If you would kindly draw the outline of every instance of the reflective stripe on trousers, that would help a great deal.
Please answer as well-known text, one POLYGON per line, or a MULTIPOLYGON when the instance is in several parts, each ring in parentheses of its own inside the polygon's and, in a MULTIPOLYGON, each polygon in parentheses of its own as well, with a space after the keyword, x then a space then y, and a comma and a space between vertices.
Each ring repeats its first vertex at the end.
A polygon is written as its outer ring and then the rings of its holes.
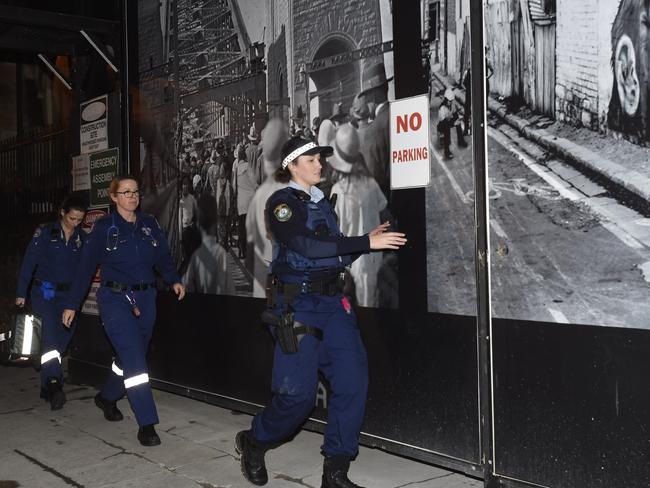
POLYGON ((61 358, 60 354, 57 350, 53 350, 43 354, 41 357, 41 366, 45 363, 54 359, 57 359, 60 364, 61 362, 61 358))
POLYGON ((126 389, 128 389, 149 382, 149 378, 147 373, 144 373, 124 379, 124 385, 126 389))

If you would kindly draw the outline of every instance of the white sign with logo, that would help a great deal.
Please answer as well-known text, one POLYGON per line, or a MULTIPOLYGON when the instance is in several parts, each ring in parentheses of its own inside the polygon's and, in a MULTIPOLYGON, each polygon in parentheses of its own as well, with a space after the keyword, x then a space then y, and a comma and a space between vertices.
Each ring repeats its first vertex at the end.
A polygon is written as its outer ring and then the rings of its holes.
POLYGON ((72 191, 88 190, 91 188, 90 173, 90 160, 88 155, 83 154, 72 157, 72 191))
POLYGON ((107 94, 87 101, 80 104, 80 150, 81 154, 86 154, 102 150, 108 149, 108 135, 107 131, 108 125, 108 99, 107 94))
POLYGON ((391 186, 393 190, 428 186, 430 182, 430 155, 429 98, 427 94, 394 101, 390 103, 390 168, 391 186))

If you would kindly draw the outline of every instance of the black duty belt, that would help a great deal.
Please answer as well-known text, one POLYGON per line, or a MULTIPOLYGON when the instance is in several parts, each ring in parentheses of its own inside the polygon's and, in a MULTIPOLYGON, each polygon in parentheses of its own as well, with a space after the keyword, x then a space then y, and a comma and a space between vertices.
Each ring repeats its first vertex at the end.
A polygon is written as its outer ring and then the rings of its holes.
POLYGON ((112 281, 103 281, 102 286, 108 287, 112 291, 117 293, 121 292, 130 291, 143 291, 149 288, 154 288, 156 284, 144 283, 128 285, 112 281))
POLYGON ((306 280, 299 283, 292 283, 284 282, 278 276, 271 277, 270 285, 279 294, 294 296, 303 293, 314 293, 329 296, 333 296, 342 292, 344 283, 343 274, 342 274, 320 280, 306 280))
MULTIPOLYGON (((70 289, 70 284, 66 283, 61 283, 47 282, 52 284, 55 291, 69 291, 70 289)), ((42 286, 44 283, 44 281, 37 278, 36 277, 33 281, 33 285, 36 286, 42 286)))

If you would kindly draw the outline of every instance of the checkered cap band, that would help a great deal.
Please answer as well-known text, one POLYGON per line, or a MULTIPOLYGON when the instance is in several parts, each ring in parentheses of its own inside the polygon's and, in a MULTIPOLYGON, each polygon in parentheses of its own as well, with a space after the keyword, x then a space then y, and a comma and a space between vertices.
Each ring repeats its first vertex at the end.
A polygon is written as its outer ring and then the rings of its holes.
POLYGON ((301 155, 310 150, 318 147, 317 143, 311 142, 296 149, 284 158, 281 165, 282 169, 286 169, 287 165, 292 161, 301 155))

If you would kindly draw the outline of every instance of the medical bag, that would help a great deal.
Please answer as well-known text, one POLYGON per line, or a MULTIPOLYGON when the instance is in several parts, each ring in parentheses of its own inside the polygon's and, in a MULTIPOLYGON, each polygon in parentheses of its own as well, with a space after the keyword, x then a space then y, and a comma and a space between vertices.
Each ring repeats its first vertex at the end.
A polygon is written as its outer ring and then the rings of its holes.
POLYGON ((28 311, 21 310, 16 312, 12 318, 12 326, 10 330, 0 334, 0 360, 4 361, 25 360, 32 360, 37 359, 40 353, 41 344, 42 322, 42 318, 28 311))

